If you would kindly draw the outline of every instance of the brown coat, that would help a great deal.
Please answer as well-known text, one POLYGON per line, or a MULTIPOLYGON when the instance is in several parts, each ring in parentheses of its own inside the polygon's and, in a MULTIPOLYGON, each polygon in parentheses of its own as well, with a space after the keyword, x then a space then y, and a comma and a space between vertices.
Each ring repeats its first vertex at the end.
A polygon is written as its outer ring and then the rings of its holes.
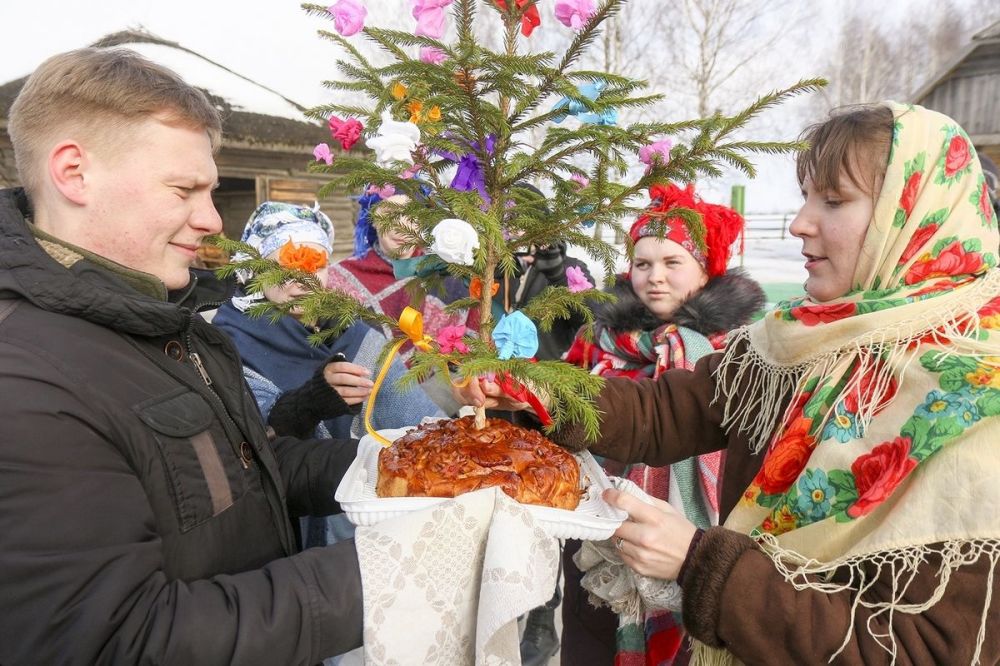
MULTIPOLYGON (((689 560, 685 578, 683 618, 689 634, 708 645, 725 647, 747 664, 827 664, 847 636, 854 592, 827 593, 811 590, 798 591, 787 582, 749 537, 717 526, 708 530, 689 560)), ((723 522, 761 466, 764 454, 752 454, 747 440, 741 433, 722 431, 722 408, 714 403, 715 371, 722 354, 714 354, 700 360, 694 371, 670 370, 655 381, 609 379, 596 404, 605 415, 599 441, 588 448, 594 453, 624 462, 661 465, 726 447, 727 457, 720 496, 720 518, 723 522)), ((989 585, 990 563, 986 556, 954 572, 942 598, 930 609, 918 615, 896 613, 891 624, 897 640, 897 665, 971 664, 989 585)), ((833 664, 890 664, 891 656, 871 635, 886 633, 890 621, 885 613, 868 625, 872 612, 862 606, 855 613, 850 640, 833 664)), ((939 561, 929 557, 908 589, 907 599, 917 604, 927 600, 936 585, 939 561)), ((1000 665, 1000 612, 989 612, 979 664, 1000 665)), ((887 573, 864 594, 867 599, 887 599, 893 584, 887 573)), ((568 426, 553 438, 566 446, 584 441, 581 431, 568 426)), ((1000 575, 992 583, 993 597, 1000 597, 1000 575)), ((997 510, 993 507, 969 507, 973 510, 997 510)))

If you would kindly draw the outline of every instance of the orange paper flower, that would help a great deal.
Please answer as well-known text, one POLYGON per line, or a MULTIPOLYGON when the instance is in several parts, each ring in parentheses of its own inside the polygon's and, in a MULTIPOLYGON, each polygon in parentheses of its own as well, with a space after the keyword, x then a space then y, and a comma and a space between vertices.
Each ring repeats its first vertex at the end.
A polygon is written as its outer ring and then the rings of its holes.
MULTIPOLYGON (((481 298, 482 294, 482 280, 474 276, 470 282, 470 296, 473 298, 481 298)), ((494 281, 491 290, 491 296, 495 296, 497 294, 500 284, 494 281)))
POLYGON ((296 245, 290 240, 280 249, 278 262, 283 268, 300 270, 307 273, 314 273, 327 266, 328 260, 327 253, 304 245, 296 245))

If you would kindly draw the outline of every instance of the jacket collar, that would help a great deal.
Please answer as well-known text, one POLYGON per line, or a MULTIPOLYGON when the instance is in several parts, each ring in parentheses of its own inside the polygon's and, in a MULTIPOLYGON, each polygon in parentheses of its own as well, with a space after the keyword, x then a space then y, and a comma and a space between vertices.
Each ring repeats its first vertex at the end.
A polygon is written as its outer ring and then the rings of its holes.
POLYGON ((152 336, 177 332, 187 325, 190 312, 167 301, 167 293, 162 283, 154 276, 129 269, 105 258, 64 242, 33 227, 27 220, 30 205, 24 191, 18 188, 0 190, 0 293, 15 294, 28 300, 41 309, 84 319, 111 329, 135 335, 152 336))
POLYGON ((688 328, 705 335, 732 330, 750 322, 754 315, 762 309, 765 303, 765 296, 761 287, 741 269, 732 269, 725 274, 713 278, 700 290, 681 305, 668 322, 653 315, 638 298, 627 279, 618 277, 611 291, 618 299, 613 303, 601 306, 594 312, 597 325, 617 331, 652 331, 667 323, 688 328))

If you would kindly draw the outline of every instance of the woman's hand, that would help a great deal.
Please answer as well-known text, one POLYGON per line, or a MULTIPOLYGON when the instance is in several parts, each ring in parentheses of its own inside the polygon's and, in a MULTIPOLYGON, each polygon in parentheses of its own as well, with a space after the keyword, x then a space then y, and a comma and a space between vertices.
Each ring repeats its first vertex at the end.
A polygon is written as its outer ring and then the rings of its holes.
POLYGON ((464 386, 451 385, 454 397, 459 404, 505 411, 513 411, 530 410, 528 403, 515 400, 502 391, 497 383, 484 377, 474 378, 464 386))
POLYGON ((374 383, 369 379, 370 371, 365 367, 353 363, 336 361, 329 363, 324 367, 323 376, 325 380, 341 397, 349 405, 354 405, 363 402, 370 394, 374 383))
POLYGON ((686 556, 689 546, 697 528, 672 506, 666 502, 652 497, 654 504, 649 504, 633 496, 615 489, 604 490, 603 498, 611 505, 627 512, 630 517, 615 531, 614 537, 624 563, 641 575, 668 580, 676 580, 686 556))

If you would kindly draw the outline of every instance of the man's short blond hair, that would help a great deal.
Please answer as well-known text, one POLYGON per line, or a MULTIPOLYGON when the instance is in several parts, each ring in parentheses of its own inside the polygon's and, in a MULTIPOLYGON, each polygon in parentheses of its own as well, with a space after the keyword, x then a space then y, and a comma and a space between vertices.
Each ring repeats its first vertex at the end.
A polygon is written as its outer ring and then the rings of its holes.
POLYGON ((113 149, 129 140, 131 127, 155 115, 165 122, 208 132, 214 151, 221 142, 221 120, 217 110, 200 90, 186 83, 173 71, 150 61, 133 51, 120 48, 85 48, 53 56, 40 65, 28 79, 11 107, 8 129, 21 182, 29 194, 38 190, 44 174, 46 153, 56 141, 72 138, 113 149))

